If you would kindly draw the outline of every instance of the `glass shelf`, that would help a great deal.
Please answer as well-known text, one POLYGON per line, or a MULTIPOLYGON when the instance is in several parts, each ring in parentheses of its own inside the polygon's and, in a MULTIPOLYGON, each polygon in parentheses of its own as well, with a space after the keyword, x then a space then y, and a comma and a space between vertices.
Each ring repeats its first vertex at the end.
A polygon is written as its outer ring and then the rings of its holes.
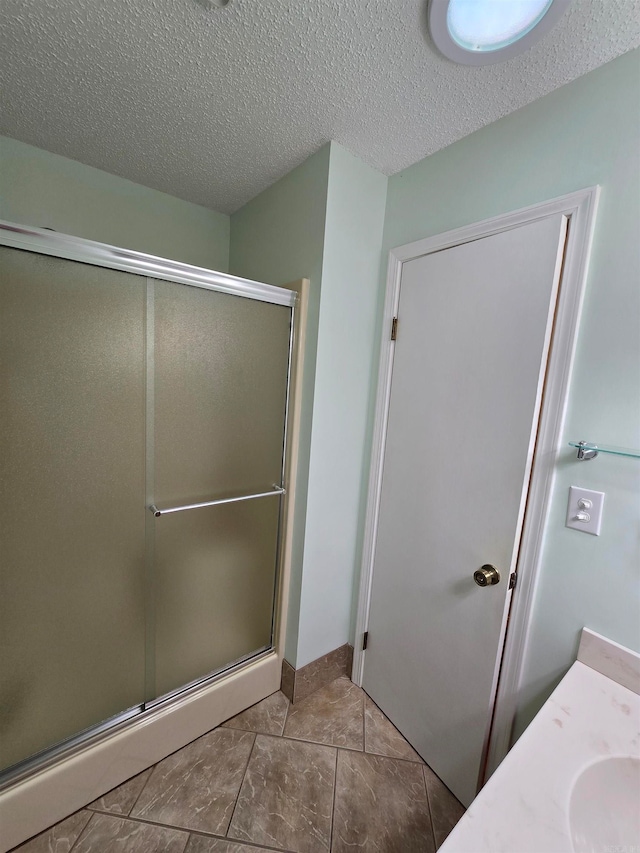
POLYGON ((568 444, 578 450, 578 454, 577 458, 581 460, 586 460, 594 458, 600 453, 605 453, 632 458, 640 458, 640 450, 637 450, 615 446, 599 445, 583 441, 579 442, 571 441, 568 444))

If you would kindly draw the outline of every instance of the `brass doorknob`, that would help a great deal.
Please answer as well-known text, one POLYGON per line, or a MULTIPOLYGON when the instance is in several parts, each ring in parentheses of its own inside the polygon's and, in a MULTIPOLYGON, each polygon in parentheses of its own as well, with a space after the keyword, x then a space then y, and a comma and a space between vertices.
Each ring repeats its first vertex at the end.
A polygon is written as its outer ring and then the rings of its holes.
POLYGON ((496 568, 489 564, 485 564, 481 568, 474 572, 474 580, 478 586, 484 587, 497 584, 500 580, 500 574, 496 568))

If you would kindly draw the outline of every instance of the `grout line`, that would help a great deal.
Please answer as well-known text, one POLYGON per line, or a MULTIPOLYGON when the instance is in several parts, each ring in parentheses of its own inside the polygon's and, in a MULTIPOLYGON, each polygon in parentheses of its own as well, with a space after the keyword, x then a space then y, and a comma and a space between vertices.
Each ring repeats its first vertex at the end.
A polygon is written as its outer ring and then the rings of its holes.
POLYGON ((414 759, 405 758, 395 755, 389 755, 384 753, 372 750, 364 752, 366 753, 364 754, 373 756, 415 765, 421 767, 426 766, 422 758, 414 759))
MULTIPOLYGON (((402 733, 388 717, 376 702, 364 690, 365 694, 387 721, 394 729, 403 740, 404 742, 408 744, 418 757, 420 760, 419 762, 413 761, 415 763, 421 763, 424 765, 428 764, 424 759, 402 733)), ((398 760, 412 761, 411 759, 405 759, 399 758, 398 760)), ((369 753, 372 754, 380 755, 380 753, 369 753)), ((386 758, 391 756, 382 756, 386 758)))
POLYGON ((130 816, 127 814, 123 814, 109 811, 91 806, 87 805, 84 809, 94 814, 100 814, 107 815, 112 817, 123 818, 130 816))
MULTIPOLYGON (((193 831, 184 826, 165 823, 161 821, 148 818, 142 818, 134 816, 127 816, 104 813, 96 813, 99 814, 106 814, 106 816, 120 820, 129 821, 139 824, 153 826, 181 832, 191 833, 193 831)), ((219 838, 224 836, 215 836, 219 838)))
POLYGON ((434 850, 437 851, 438 847, 436 836, 431 803, 428 787, 426 781, 425 765, 423 765, 422 770, 422 775, 423 783, 425 790, 431 828, 434 850))
MULTIPOLYGON (((154 820, 103 812, 91 812, 91 818, 95 814, 101 814, 115 819, 153 827, 157 827, 184 833, 187 835, 187 845, 191 835, 199 837, 210 838, 225 841, 229 843, 243 844, 251 847, 257 850, 266 850, 271 851, 274 849, 255 842, 249 841, 237 841, 226 836, 203 830, 190 829, 186 827, 169 824, 154 820)), ((69 851, 71 853, 88 827, 89 821, 87 823, 69 851)), ((278 853, 296 853, 287 849, 278 849, 278 853)))
POLYGON ((337 788, 337 770, 338 754, 339 750, 336 748, 335 766, 334 773, 334 780, 332 804, 331 815, 329 839, 329 850, 333 850, 333 835, 335 823, 335 808, 337 788))
POLYGON ((151 769, 150 773, 137 797, 127 813, 127 816, 130 816, 132 811, 133 811, 143 793, 150 781, 156 768, 157 768, 159 762, 150 766, 152 767, 147 769, 151 769))
POLYGON ((97 812, 94 814, 101 814, 111 818, 124 821, 128 821, 133 823, 172 830, 188 834, 195 834, 229 841, 226 836, 199 830, 190 829, 182 825, 169 824, 161 821, 148 818, 141 818, 134 816, 126 816, 101 812, 97 812))
MULTIPOLYGON (((354 752, 362 752, 363 750, 359 748, 324 742, 326 741, 316 741, 305 738, 288 735, 282 735, 279 739, 302 743, 306 743, 310 745, 326 747, 335 749, 338 748, 354 752)), ((265 735, 272 737, 278 737, 273 735, 265 735)))
MULTIPOLYGON (((193 829, 180 825, 165 823, 158 820, 114 813, 84 807, 76 813, 85 812, 89 813, 89 819, 69 849, 69 853, 73 852, 88 830, 91 822, 96 815, 101 815, 119 821, 130 822, 135 824, 161 828, 183 833, 186 835, 184 852, 189 842, 191 835, 222 840, 233 843, 243 844, 257 850, 265 850, 272 851, 273 848, 250 841, 237 841, 216 833, 193 829)), ((11 849, 18 851, 21 845, 32 841, 40 835, 53 829, 59 824, 55 824, 42 832, 24 841, 16 848, 11 849)), ((278 853, 296 853, 292 850, 278 848, 278 853)))
POLYGON ((250 762, 254 752, 257 740, 258 733, 254 733, 254 738, 253 743, 247 759, 240 784, 237 791, 232 812, 225 832, 225 837, 227 837, 229 831, 236 811, 239 798, 246 776, 250 762))
MULTIPOLYGON (((226 836, 215 835, 201 830, 188 830, 191 836, 223 840, 229 844, 233 844, 241 846, 244 845, 256 850, 266 850, 270 853, 274 850, 273 846, 270 847, 254 841, 233 839, 226 836)), ((296 853, 296 851, 285 848, 274 848, 279 853, 296 853)))
POLYGON ((286 723, 288 719, 289 713, 292 703, 292 701, 288 699, 288 697, 284 697, 287 698, 287 705, 286 711, 281 733, 280 736, 284 738, 284 732, 286 727, 286 723))
MULTIPOLYGON (((421 767, 426 766, 423 759, 417 760, 410 759, 373 752, 366 752, 359 748, 342 745, 310 740, 289 735, 290 736, 283 736, 279 739, 288 740, 300 743, 306 743, 313 746, 318 746, 342 750, 342 751, 370 755, 392 761, 397 761, 411 765, 421 767)), ((279 737, 274 735, 263 735, 267 737, 279 737)))
MULTIPOLYGON (((80 833, 69 849, 69 853, 71 853, 77 846, 80 840, 87 830, 93 818, 94 814, 93 812, 90 812, 90 817, 80 833)), ((53 829, 53 827, 50 828, 53 829)))

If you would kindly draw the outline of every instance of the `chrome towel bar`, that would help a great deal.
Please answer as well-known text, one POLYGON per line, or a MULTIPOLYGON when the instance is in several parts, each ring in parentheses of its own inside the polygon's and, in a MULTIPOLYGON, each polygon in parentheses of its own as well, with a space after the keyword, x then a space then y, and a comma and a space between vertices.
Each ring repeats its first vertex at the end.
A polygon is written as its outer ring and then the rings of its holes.
POLYGON ((155 504, 148 505, 148 508, 156 518, 168 514, 188 510, 213 506, 255 499, 275 495, 282 495, 286 494, 286 490, 280 486, 274 484, 272 490, 264 492, 208 501, 185 505, 176 506, 159 509, 155 504))

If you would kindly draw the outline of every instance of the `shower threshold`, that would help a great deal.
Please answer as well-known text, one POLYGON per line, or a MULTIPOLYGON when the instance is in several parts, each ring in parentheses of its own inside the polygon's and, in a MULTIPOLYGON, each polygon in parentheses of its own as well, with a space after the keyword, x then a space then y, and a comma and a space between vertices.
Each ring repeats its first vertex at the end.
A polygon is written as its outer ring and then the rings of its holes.
POLYGON ((0 792, 56 764, 70 759, 83 750, 95 746, 103 740, 123 730, 133 722, 137 723, 158 713, 210 686, 218 680, 229 675, 250 663, 252 664, 273 653, 274 647, 270 644, 236 660, 225 666, 157 698, 147 702, 136 705, 47 748, 16 764, 10 766, 0 772, 0 792))

